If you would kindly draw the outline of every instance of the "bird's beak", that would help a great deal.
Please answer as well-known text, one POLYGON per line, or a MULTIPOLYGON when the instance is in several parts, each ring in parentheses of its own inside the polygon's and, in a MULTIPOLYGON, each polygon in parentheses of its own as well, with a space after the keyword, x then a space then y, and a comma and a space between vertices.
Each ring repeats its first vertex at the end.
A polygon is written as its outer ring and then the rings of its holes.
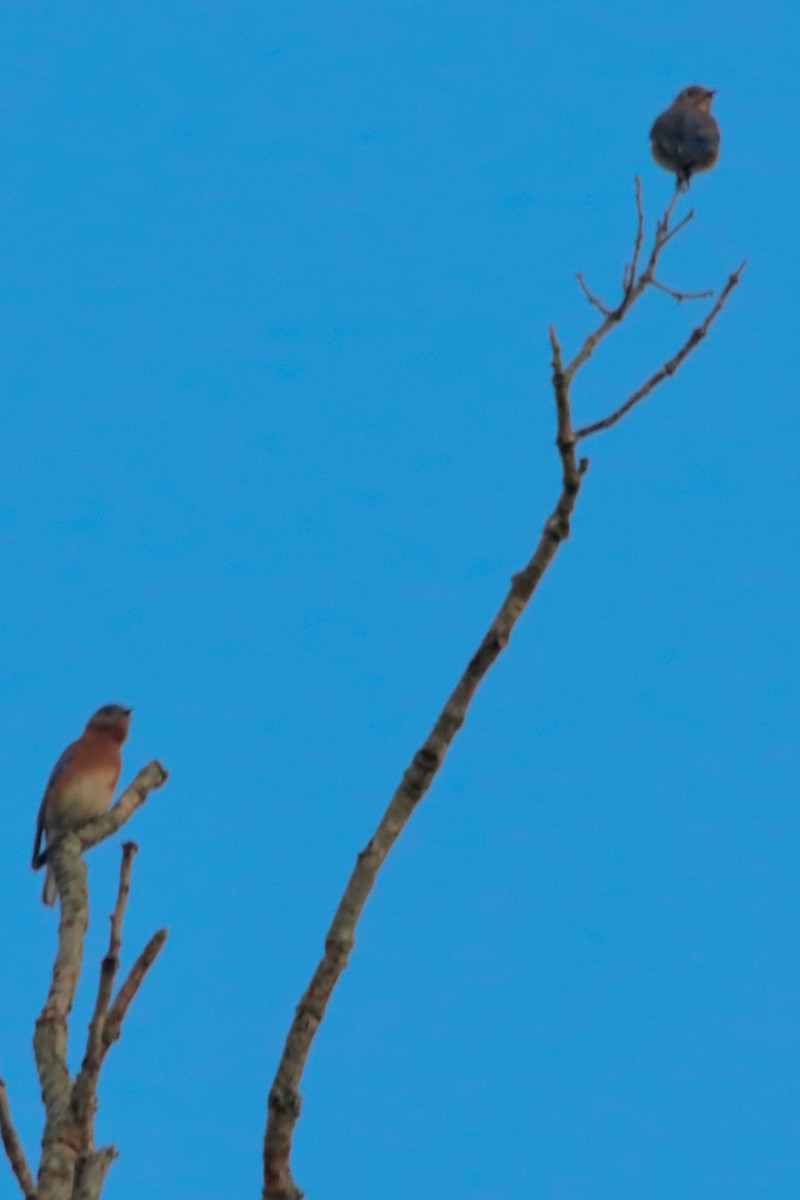
POLYGON ((717 89, 707 89, 707 94, 709 98, 710 99, 714 97, 717 93, 717 89))
POLYGON ((133 708, 129 708, 125 710, 126 715, 129 716, 133 713, 133 708))

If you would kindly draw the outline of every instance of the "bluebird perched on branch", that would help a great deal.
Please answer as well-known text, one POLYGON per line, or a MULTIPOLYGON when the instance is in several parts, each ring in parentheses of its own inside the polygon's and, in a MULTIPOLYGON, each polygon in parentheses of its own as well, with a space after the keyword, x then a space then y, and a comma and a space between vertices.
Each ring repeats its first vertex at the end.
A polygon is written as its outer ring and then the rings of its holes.
MULTIPOLYGON (((89 720, 83 733, 60 756, 48 780, 38 815, 32 860, 33 870, 39 869, 47 861, 47 852, 41 850, 41 836, 45 835, 49 846, 66 833, 73 831, 107 811, 121 771, 121 746, 127 737, 132 709, 110 703, 98 709, 89 720)), ((57 897, 56 880, 48 865, 42 897, 43 903, 53 906, 57 897)))
POLYGON ((711 168, 717 161, 720 143, 719 126, 709 110, 716 91, 699 85, 691 85, 680 92, 669 108, 656 119, 650 132, 652 154, 658 164, 675 174, 679 190, 688 190, 690 178, 693 173, 711 168))

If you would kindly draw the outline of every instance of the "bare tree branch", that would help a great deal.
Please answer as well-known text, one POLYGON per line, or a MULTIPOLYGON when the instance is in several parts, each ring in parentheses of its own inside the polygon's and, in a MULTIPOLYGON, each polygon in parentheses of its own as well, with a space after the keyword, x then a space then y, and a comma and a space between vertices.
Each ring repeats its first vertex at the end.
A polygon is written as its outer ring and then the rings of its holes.
POLYGON ((120 1035, 120 1028, 128 1009, 146 974, 156 959, 167 939, 167 930, 162 928, 153 935, 136 960, 108 1012, 103 1033, 104 1055, 110 1046, 120 1035))
MULTIPOLYGON (((118 998, 109 1009, 121 942, 122 921, 127 900, 135 845, 127 842, 123 848, 118 894, 112 918, 109 951, 101 967, 97 998, 87 1037, 87 1046, 81 1071, 73 1084, 67 1061, 68 1021, 80 975, 85 934, 88 924, 87 870, 81 852, 116 831, 146 800, 150 791, 163 785, 168 775, 159 762, 152 762, 139 773, 107 815, 59 838, 47 851, 47 861, 55 875, 61 906, 57 950, 49 992, 34 1032, 34 1051, 45 1110, 45 1123, 38 1177, 38 1200, 97 1200, 108 1169, 116 1154, 113 1146, 95 1149, 93 1129, 97 1079, 108 1045, 119 1036, 121 1022, 147 968, 136 963, 118 998), (130 978, 138 971, 134 986, 130 978)), ((161 931, 154 938, 162 945, 166 934, 161 931)))
POLYGON ((108 812, 81 827, 80 836, 83 849, 87 849, 117 832, 136 810, 146 802, 151 791, 159 788, 167 781, 168 773, 161 763, 155 760, 142 769, 108 812))
POLYGON ((0 1076, 0 1135, 12 1170, 18 1182, 24 1197, 28 1200, 36 1200, 37 1195, 34 1180, 26 1159, 25 1153, 12 1120, 5 1081, 0 1076))
POLYGON ((688 355, 706 335, 711 325, 721 312, 731 292, 738 284, 746 264, 743 262, 730 276, 713 307, 700 326, 693 330, 678 352, 657 371, 619 407, 605 418, 576 430, 575 437, 579 440, 610 428, 626 415, 631 409, 648 395, 660 383, 675 372, 688 355))
POLYGON ((430 786, 462 724, 479 685, 509 641, 512 630, 570 530, 570 520, 589 460, 576 458, 575 449, 578 439, 616 422, 665 376, 670 375, 705 335, 737 282, 742 268, 733 275, 710 314, 679 351, 638 393, 602 422, 575 432, 571 424, 570 382, 603 339, 620 322, 649 285, 654 284, 656 267, 663 248, 694 217, 691 211, 673 226, 669 227, 679 194, 677 187, 663 216, 657 223, 653 243, 643 271, 638 270, 644 235, 644 216, 639 178, 635 182, 637 224, 631 260, 624 269, 621 301, 613 310, 591 292, 580 274, 578 280, 590 303, 599 310, 604 320, 588 334, 572 360, 565 366, 556 332, 551 326, 552 378, 557 424, 556 442, 561 464, 561 489, 556 505, 545 523, 537 547, 527 565, 512 578, 510 589, 476 652, 444 706, 429 736, 414 756, 371 839, 359 855, 327 935, 323 955, 296 1010, 269 1095, 263 1154, 264 1174, 262 1200, 302 1200, 302 1193, 292 1177, 290 1160, 293 1134, 301 1110, 300 1082, 310 1048, 336 984, 346 966, 354 942, 356 925, 383 863, 414 810, 430 786))
POLYGON ((35 1025, 34 1051, 45 1110, 45 1124, 38 1178, 39 1200, 70 1200, 74 1174, 78 1135, 71 1107, 72 1085, 67 1060, 67 1020, 73 1004, 81 969, 84 938, 88 922, 87 870, 80 853, 81 845, 77 833, 68 833, 48 849, 48 861, 55 874, 61 902, 58 944, 50 987, 45 1005, 35 1025))
POLYGON ((676 225, 669 227, 680 192, 677 186, 667 208, 657 224, 651 252, 644 269, 637 275, 644 234, 644 216, 641 197, 641 184, 638 176, 635 180, 635 193, 637 213, 637 224, 632 259, 623 272, 622 296, 617 308, 609 309, 590 294, 581 275, 580 282, 585 292, 604 315, 603 321, 587 335, 575 356, 565 368, 566 383, 569 387, 575 374, 589 358, 599 344, 622 320, 648 287, 654 284, 655 270, 661 253, 670 240, 692 220, 695 214, 691 209, 676 225))
POLYGON ((582 274, 576 272, 576 278, 582 290, 590 303, 601 312, 603 316, 607 317, 611 316, 612 310, 598 297, 589 289, 582 274))
MULTIPOLYGON (((635 200, 637 212, 637 227, 634 242, 634 248, 631 262, 626 265, 623 275, 623 292, 630 289, 635 281, 638 268, 638 263, 644 237, 645 219, 642 201, 640 177, 636 176, 634 181, 635 189, 635 200)), ((677 201, 677 189, 672 200, 671 206, 667 211, 665 218, 668 222, 671 209, 677 201)))
POLYGON ((269 1097, 267 1126, 265 1135, 263 1200, 299 1200, 302 1195, 292 1178, 289 1164, 293 1132, 300 1110, 299 1084, 311 1043, 354 943, 354 929, 384 860, 422 797, 427 791, 463 721, 469 705, 485 675, 507 645, 511 632, 563 541, 569 536, 571 516, 588 462, 576 460, 567 387, 559 345, 551 329, 553 378, 557 415, 557 444, 561 461, 562 487, 555 508, 545 523, 537 548, 526 566, 512 578, 510 589, 476 652, 447 701, 428 738, 414 756, 373 837, 359 856, 325 941, 325 952, 297 1009, 269 1097))
MULTIPOLYGON (((89 1026, 83 1063, 72 1090, 71 1108, 75 1118, 79 1143, 72 1200, 98 1200, 107 1172, 117 1153, 113 1145, 95 1149, 94 1138, 94 1119, 97 1107, 97 1085, 101 1068, 109 1047, 119 1036, 122 1021, 147 968, 142 969, 139 957, 120 992, 125 998, 121 1005, 119 995, 113 1007, 111 1003, 114 982, 120 963, 122 924, 129 894, 133 859, 137 849, 136 844, 130 841, 123 844, 117 898, 110 920, 110 935, 108 952, 102 961, 95 1007, 89 1026), (136 978, 135 986, 130 983, 131 975, 136 978)), ((159 950, 165 938, 164 930, 155 935, 159 950)), ((147 966, 156 958, 154 953, 149 956, 147 966)))
POLYGON ((110 937, 108 951, 102 962, 95 1006, 88 1032, 86 1049, 81 1070, 75 1081, 73 1092, 73 1105, 77 1118, 85 1128, 84 1142, 87 1146, 91 1143, 93 1118, 96 1107, 96 1086, 103 1059, 103 1034, 115 977, 119 967, 119 955, 121 947, 121 928, 130 888, 133 858, 137 850, 136 844, 130 841, 123 844, 117 899, 110 920, 110 937))
POLYGON ((696 291, 679 291, 668 286, 653 278, 651 281, 652 286, 675 299, 678 304, 682 303, 686 301, 704 299, 712 297, 714 293, 712 289, 696 291))

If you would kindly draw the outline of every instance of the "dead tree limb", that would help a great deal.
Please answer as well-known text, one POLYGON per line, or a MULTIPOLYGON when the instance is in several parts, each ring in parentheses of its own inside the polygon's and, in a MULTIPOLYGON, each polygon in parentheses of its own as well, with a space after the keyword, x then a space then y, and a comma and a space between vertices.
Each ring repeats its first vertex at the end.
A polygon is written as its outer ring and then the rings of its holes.
POLYGON ((34 1029, 34 1053, 46 1116, 35 1200, 98 1200, 108 1168, 116 1155, 114 1147, 94 1147, 94 1120, 97 1104, 97 1085, 102 1062, 112 1041, 119 1036, 120 1023, 146 972, 166 939, 165 931, 158 931, 112 1002, 113 985, 118 970, 123 918, 128 895, 135 845, 129 841, 123 847, 118 890, 111 923, 109 948, 101 966, 97 997, 89 1027, 82 1068, 73 1081, 68 1066, 68 1023, 80 976, 85 935, 89 918, 87 873, 82 851, 114 833, 168 776, 161 764, 154 762, 140 772, 108 814, 60 838, 47 852, 48 862, 56 876, 61 905, 56 955, 47 999, 34 1029), (139 965, 145 953, 148 957, 144 966, 139 965))
POLYGON ((292 1177, 290 1160, 293 1134, 301 1109, 300 1082, 311 1045, 352 948, 356 925, 383 863, 411 815, 430 786, 462 724, 478 687, 510 639, 511 631, 570 531, 570 521, 589 460, 576 458, 576 442, 612 426, 675 370, 704 337, 739 281, 744 264, 731 275, 705 320, 694 330, 680 349, 632 395, 599 421, 574 431, 569 397, 572 380, 601 342, 623 319, 649 286, 681 299, 700 298, 693 293, 679 293, 657 282, 656 271, 664 248, 695 216, 692 210, 673 225, 672 220, 679 194, 677 188, 664 214, 656 224, 652 245, 643 269, 639 267, 646 227, 639 179, 635 179, 636 229, 631 257, 623 273, 621 298, 615 307, 607 305, 589 289, 582 276, 577 276, 583 292, 602 318, 565 366, 555 329, 550 329, 552 380, 556 414, 556 445, 560 461, 561 485, 556 504, 544 524, 537 547, 526 566, 512 577, 510 588, 476 652, 444 706, 431 731, 411 761, 376 830, 357 860, 327 935, 323 955, 297 1007, 270 1092, 263 1151, 263 1200, 302 1200, 302 1193, 292 1177))

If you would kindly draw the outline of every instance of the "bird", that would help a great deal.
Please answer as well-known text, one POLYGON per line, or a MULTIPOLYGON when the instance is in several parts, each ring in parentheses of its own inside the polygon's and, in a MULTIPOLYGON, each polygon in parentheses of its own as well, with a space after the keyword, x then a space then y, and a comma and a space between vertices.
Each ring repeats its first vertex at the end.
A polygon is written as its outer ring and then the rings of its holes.
MULTIPOLYGON (((101 707, 90 717, 82 734, 64 750, 54 766, 47 783, 38 813, 31 866, 36 870, 47 863, 47 850, 41 851, 42 837, 46 837, 48 848, 65 833, 71 832, 104 813, 109 807, 121 770, 121 747, 127 737, 132 709, 118 704, 108 704, 101 707)), ((55 877, 48 864, 42 896, 43 904, 54 906, 58 894, 55 877)))
POLYGON ((659 165, 675 174, 678 190, 687 191, 692 173, 710 169, 717 161, 720 144, 720 131, 716 120, 709 110, 716 90, 700 85, 690 85, 681 91, 670 106, 658 116, 650 131, 652 156, 659 165))

